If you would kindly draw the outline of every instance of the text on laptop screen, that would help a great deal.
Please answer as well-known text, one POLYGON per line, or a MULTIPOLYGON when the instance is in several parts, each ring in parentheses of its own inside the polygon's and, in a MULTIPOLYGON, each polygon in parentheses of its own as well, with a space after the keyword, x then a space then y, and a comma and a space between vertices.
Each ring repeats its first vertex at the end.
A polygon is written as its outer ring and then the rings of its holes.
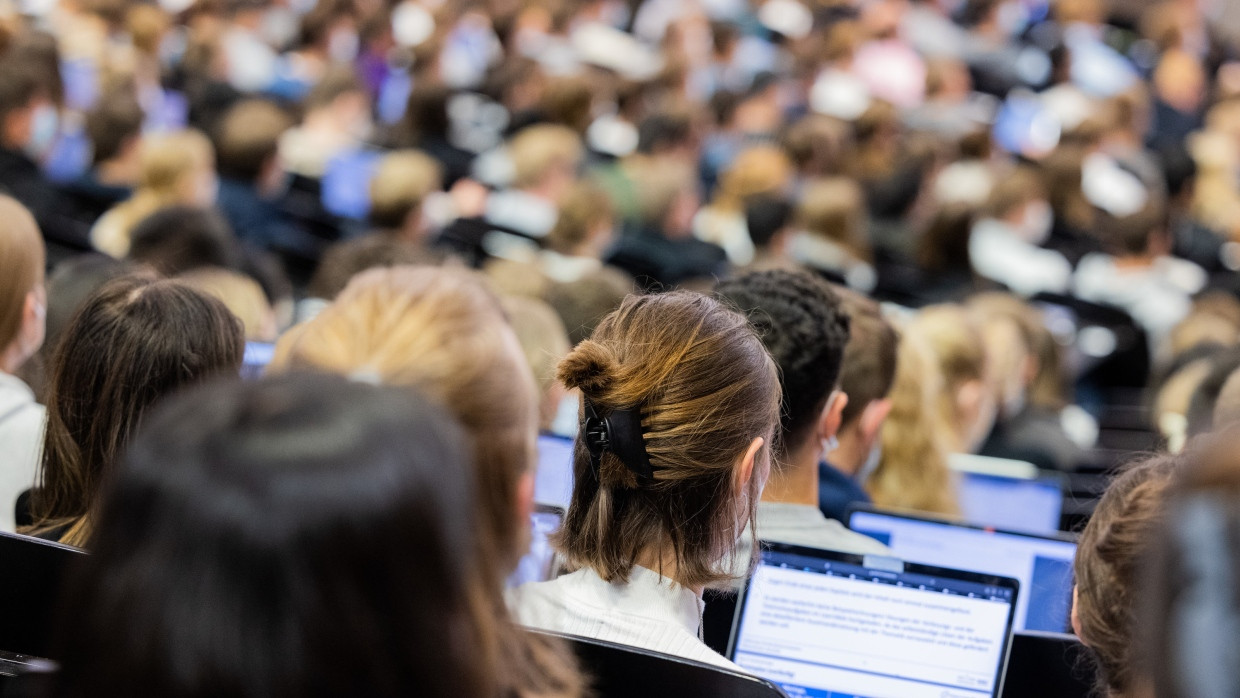
POLYGON ((986 698, 995 694, 1004 658, 1016 588, 1012 580, 985 579, 944 570, 899 572, 863 565, 856 556, 817 557, 767 550, 746 592, 732 651, 734 661, 745 669, 783 685, 788 695, 822 698, 986 698), (853 558, 856 562, 843 562, 837 558, 853 558))
POLYGON ((545 434, 539 436, 537 442, 537 451, 538 459, 535 483, 534 499, 535 503, 567 509, 571 498, 573 483, 573 456, 574 440, 558 436, 545 434))
POLYGON ((914 562, 1015 578, 1021 582, 1021 593, 1016 607, 1015 628, 1022 630, 1064 632, 1068 629, 1073 579, 1072 568, 1077 544, 1059 538, 999 532, 949 523, 863 510, 852 512, 849 527, 889 545, 894 556, 914 562))
POLYGON ((1039 533, 1051 533, 1059 530, 1063 499, 1062 488, 1058 481, 1046 479, 1031 479, 1027 480, 969 473, 965 473, 961 479, 959 494, 961 509, 966 520, 977 524, 1011 530, 1039 533))
POLYGON ((511 588, 529 582, 546 581, 552 577, 555 552, 549 540, 550 536, 558 530, 561 524, 562 516, 560 512, 541 509, 531 513, 531 541, 529 551, 521 559, 506 583, 511 588))

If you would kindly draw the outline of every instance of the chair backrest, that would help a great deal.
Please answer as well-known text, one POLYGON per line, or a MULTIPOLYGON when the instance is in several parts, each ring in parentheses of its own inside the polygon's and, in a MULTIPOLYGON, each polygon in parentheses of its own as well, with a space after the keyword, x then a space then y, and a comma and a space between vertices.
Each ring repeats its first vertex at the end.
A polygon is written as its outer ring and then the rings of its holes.
POLYGON ((1055 633, 1029 632, 1015 632, 1013 636, 1003 687, 1002 698, 1044 698, 1051 695, 1057 698, 1088 698, 1093 695, 1094 671, 1083 655, 1083 646, 1075 636, 1055 633))
POLYGON ((660 653, 591 639, 552 633, 542 633, 561 638, 568 643, 581 665, 583 671, 590 676, 594 697, 599 698, 630 698, 634 696, 710 696, 714 698, 786 698, 786 694, 774 684, 762 678, 660 653))
POLYGON ((58 604, 62 582, 69 567, 85 558, 85 552, 75 548, 21 535, 0 532, 0 650, 48 658, 51 632, 58 604))

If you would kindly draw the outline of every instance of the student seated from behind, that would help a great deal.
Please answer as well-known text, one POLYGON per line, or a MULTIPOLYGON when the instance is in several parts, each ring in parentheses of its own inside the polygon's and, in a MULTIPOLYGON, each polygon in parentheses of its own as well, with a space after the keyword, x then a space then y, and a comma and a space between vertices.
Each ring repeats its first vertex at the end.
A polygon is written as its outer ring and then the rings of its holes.
POLYGON ((770 477, 758 507, 756 526, 758 539, 858 553, 886 553, 887 548, 871 538, 848 530, 837 520, 827 519, 819 509, 820 463, 825 452, 833 447, 849 397, 838 389, 841 361, 849 336, 849 323, 837 295, 822 281, 805 272, 772 271, 751 273, 719 284, 715 294, 747 315, 780 370, 783 401, 781 408, 781 432, 770 477))
POLYGON ((38 483, 29 501, 35 524, 21 532, 81 547, 89 545, 100 487, 110 478, 132 433, 153 403, 179 389, 219 375, 238 376, 244 352, 243 326, 221 302, 177 281, 161 280, 151 274, 135 274, 110 281, 85 304, 65 331, 53 361, 47 411, 48 417, 38 483))
POLYGON ((69 621, 60 627, 59 671, 52 675, 53 695, 180 696, 184 698, 299 698, 350 695, 490 698, 502 694, 493 657, 483 650, 494 620, 473 600, 485 590, 476 559, 466 553, 475 535, 474 498, 463 429, 434 403, 410 391, 308 374, 254 383, 218 383, 179 396, 154 411, 133 442, 102 505, 84 573, 63 600, 69 621))
POLYGON ((1041 247, 1051 232, 1053 218, 1045 187, 1038 174, 1027 168, 1019 168, 1000 178, 993 189, 980 217, 973 226, 969 242, 969 254, 973 267, 980 276, 1002 284, 1021 296, 1031 296, 1041 292, 1065 293, 1070 286, 1072 267, 1066 258, 1058 252, 1041 247))
POLYGON ((583 424, 575 449, 573 495, 563 525, 554 543, 575 571, 552 581, 524 585, 509 592, 509 603, 519 622, 533 627, 629 645, 730 668, 736 667, 700 641, 703 588, 728 582, 737 556, 737 540, 753 517, 770 468, 770 445, 779 421, 780 391, 776 367, 744 317, 713 299, 686 291, 631 297, 598 325, 590 339, 578 345, 560 365, 559 376, 566 387, 582 390, 583 424))
POLYGON ((849 317, 850 335, 843 353, 839 379, 840 389, 849 398, 841 413, 834 447, 825 453, 819 467, 819 507, 827 517, 846 522, 848 508, 853 504, 869 504, 872 500, 863 485, 878 463, 881 455, 880 436, 888 415, 892 409, 892 401, 889 397, 896 375, 899 335, 883 317, 878 304, 861 295, 843 288, 837 288, 845 314, 849 317))
POLYGON ((32 389, 15 373, 39 351, 45 337, 47 298, 44 286, 45 247, 33 216, 15 200, 6 196, 0 196, 0 274, 3 281, 0 298, 0 531, 12 532, 15 528, 14 509, 18 496, 34 485, 45 420, 45 408, 37 402, 32 389))
POLYGON ((1136 691, 1134 646, 1138 635, 1133 626, 1139 603, 1140 563, 1157 531, 1166 524, 1165 501, 1178 470, 1185 464, 1177 456, 1156 456, 1127 467, 1108 487, 1080 538, 1074 568, 1076 582, 1071 618, 1074 632, 1090 650, 1098 671, 1097 695, 1113 698, 1131 698, 1140 694, 1136 691))
POLYGON ((1082 259, 1077 269, 1073 285, 1075 294, 1083 300, 1119 307, 1127 312, 1147 332, 1152 347, 1159 347, 1174 326, 1186 317, 1191 309, 1193 295, 1202 290, 1207 280, 1207 273, 1194 263, 1170 256, 1171 240, 1167 230, 1166 209, 1161 193, 1145 191, 1138 195, 1145 199, 1141 206, 1132 205, 1114 213, 1100 208, 1097 215, 1097 232, 1109 253, 1091 253, 1082 259))

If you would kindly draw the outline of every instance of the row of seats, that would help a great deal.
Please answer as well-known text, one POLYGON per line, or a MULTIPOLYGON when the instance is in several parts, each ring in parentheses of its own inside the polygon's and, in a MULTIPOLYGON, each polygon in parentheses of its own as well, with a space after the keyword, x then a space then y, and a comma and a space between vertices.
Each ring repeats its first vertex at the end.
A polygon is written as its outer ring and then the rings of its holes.
MULTIPOLYGON (((0 696, 23 696, 23 683, 37 681, 37 657, 55 657, 50 631, 53 627, 62 581, 87 554, 81 550, 15 534, 0 533, 0 642, 0 696)), ((786 695, 779 687, 765 679, 626 646, 575 637, 565 638, 592 680, 597 698, 615 698, 635 696, 713 696, 719 698, 775 698, 786 695)), ((1078 658, 1079 642, 1071 636, 1033 633, 1015 633, 1001 698, 1086 698, 1093 681, 1078 658)), ((735 596, 709 596, 705 624, 708 643, 722 650, 726 644, 735 596)))

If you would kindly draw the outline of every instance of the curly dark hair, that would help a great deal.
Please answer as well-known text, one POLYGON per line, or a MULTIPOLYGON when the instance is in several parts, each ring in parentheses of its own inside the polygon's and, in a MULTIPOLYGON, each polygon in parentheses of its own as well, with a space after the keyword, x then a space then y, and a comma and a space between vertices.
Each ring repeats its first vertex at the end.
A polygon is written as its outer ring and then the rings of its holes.
POLYGON ((821 413, 832 390, 837 387, 844 350, 850 335, 849 318, 842 309, 840 297, 823 281, 808 273, 775 270, 751 273, 719 283, 715 295, 730 303, 747 316, 780 369, 783 398, 781 408, 781 449, 786 455, 802 443, 821 413))

